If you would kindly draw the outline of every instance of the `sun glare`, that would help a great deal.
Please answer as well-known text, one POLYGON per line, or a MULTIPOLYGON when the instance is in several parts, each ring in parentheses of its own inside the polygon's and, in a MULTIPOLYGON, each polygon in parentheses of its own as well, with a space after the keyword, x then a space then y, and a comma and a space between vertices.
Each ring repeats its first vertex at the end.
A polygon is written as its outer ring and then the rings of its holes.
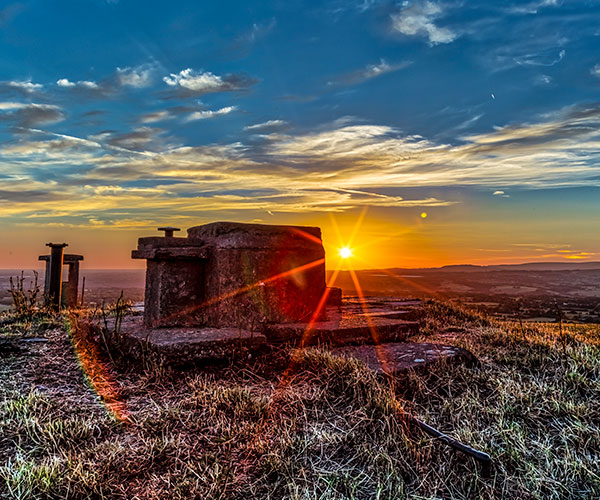
POLYGON ((348 258, 352 256, 352 251, 350 248, 346 247, 342 247, 341 249, 340 247, 339 253, 340 257, 344 259, 348 258))

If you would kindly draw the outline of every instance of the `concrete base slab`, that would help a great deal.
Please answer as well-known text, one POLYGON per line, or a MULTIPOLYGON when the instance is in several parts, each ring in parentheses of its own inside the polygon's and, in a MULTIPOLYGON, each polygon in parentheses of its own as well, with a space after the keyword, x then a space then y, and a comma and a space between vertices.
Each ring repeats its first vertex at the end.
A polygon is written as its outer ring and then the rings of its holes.
POLYGON ((149 354, 157 357, 168 364, 183 364, 194 361, 225 359, 245 354, 258 349, 266 343, 266 337, 260 333, 234 328, 147 328, 143 326, 143 318, 139 316, 132 316, 124 318, 121 328, 122 333, 127 346, 134 357, 139 358, 149 354))
POLYGON ((306 323, 297 323, 266 325, 265 334, 269 342, 284 342, 301 343, 305 345, 327 344, 338 345, 361 344, 376 344, 388 342, 398 342, 404 340, 409 335, 418 332, 418 323, 413 321, 407 321, 354 314, 344 310, 340 312, 328 310, 327 314, 328 320, 316 322, 310 325, 306 323))
POLYGON ((382 307, 388 310, 391 309, 404 308, 421 307, 423 303, 420 299, 404 299, 396 297, 390 297, 368 296, 361 298, 357 296, 344 296, 344 304, 352 305, 352 304, 361 306, 365 304, 370 307, 382 307))
POLYGON ((372 312, 362 313, 363 316, 369 316, 373 318, 400 319, 410 321, 418 320, 419 316, 414 311, 410 310, 396 310, 394 311, 378 311, 372 312))
POLYGON ((344 346, 331 349, 331 353, 338 356, 355 358, 360 360, 379 375, 398 376, 410 369, 422 370, 435 363, 444 362, 460 362, 470 364, 476 362, 476 358, 470 351, 456 346, 428 343, 420 343, 403 342, 378 345, 344 346))
POLYGON ((342 307, 347 313, 362 314, 367 314, 378 317, 386 317, 390 319, 401 319, 415 321, 419 320, 423 314, 422 302, 419 300, 402 300, 386 297, 365 297, 361 299, 357 297, 345 297, 342 307))

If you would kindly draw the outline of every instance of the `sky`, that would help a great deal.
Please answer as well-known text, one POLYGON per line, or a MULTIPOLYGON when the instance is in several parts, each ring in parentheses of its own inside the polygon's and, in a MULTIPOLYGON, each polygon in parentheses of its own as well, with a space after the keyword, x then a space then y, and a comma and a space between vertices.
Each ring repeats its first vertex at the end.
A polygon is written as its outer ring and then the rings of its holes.
POLYGON ((36 268, 48 241, 69 243, 68 252, 83 254, 88 268, 131 268, 145 265, 129 257, 138 237, 156 235, 158 225, 189 227, 219 220, 321 226, 329 267, 337 266, 339 246, 351 245, 356 268, 429 267, 463 263, 486 264, 544 261, 600 261, 600 1, 416 1, 390 2, 371 0, 232 2, 105 0, 24 0, 0 5, 0 268, 36 268))

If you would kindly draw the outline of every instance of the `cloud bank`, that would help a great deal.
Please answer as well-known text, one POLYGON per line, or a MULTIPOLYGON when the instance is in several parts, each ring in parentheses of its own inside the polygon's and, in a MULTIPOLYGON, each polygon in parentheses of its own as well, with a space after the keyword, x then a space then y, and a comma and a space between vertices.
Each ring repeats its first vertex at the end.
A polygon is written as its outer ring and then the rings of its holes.
MULTIPOLYGON (((413 187, 478 186, 492 188, 496 197, 512 186, 535 188, 600 185, 600 106, 561 109, 539 122, 501 127, 487 133, 464 137, 461 144, 440 144, 419 136, 407 136, 391 126, 354 123, 347 119, 324 125, 318 131, 277 135, 266 144, 255 145, 238 142, 197 146, 181 146, 165 137, 165 130, 141 126, 125 134, 105 133, 88 139, 31 129, 17 141, 0 147, 0 174, 7 192, 24 192, 22 202, 10 197, 0 200, 0 218, 51 222, 68 220, 72 224, 128 225, 139 219, 153 223, 156 217, 194 218, 255 211, 288 212, 341 211, 364 205, 386 207, 445 206, 456 200, 433 198, 407 199, 401 196, 384 194, 385 190, 413 187)), ((29 110, 29 105, 8 101, 0 104, 1 115, 29 110)), ((267 128, 269 121, 255 125, 267 128)))

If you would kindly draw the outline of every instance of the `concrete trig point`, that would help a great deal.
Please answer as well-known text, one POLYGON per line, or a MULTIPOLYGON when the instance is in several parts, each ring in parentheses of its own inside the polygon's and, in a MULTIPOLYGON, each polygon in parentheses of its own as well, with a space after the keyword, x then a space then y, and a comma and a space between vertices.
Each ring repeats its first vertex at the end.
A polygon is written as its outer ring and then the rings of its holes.
POLYGON ((226 222, 216 222, 188 229, 186 237, 174 237, 175 227, 162 227, 165 236, 140 238, 132 258, 147 260, 144 316, 126 316, 121 323, 122 347, 131 355, 141 360, 152 354, 169 364, 225 359, 259 350, 267 344, 273 347, 287 342, 301 347, 316 344, 329 347, 333 354, 359 358, 382 374, 390 375, 463 354, 463 350, 454 347, 403 342, 409 334, 418 332, 421 303, 394 298, 370 297, 349 298, 342 303, 341 289, 326 287, 325 256, 320 229, 316 227, 267 225, 226 222))
POLYGON ((51 255, 40 255, 38 260, 46 262, 45 281, 44 293, 47 295, 49 305, 58 310, 62 304, 68 307, 74 307, 77 303, 79 275, 79 262, 84 259, 82 255, 68 254, 64 254, 64 248, 69 245, 65 243, 49 243, 45 244, 51 248, 51 255), (63 265, 68 265, 68 274, 67 281, 62 282, 63 265))
POLYGON ((154 352, 164 361, 175 364, 198 360, 221 359, 259 349, 266 344, 293 343, 302 346, 318 344, 325 345, 377 344, 402 341, 411 332, 418 331, 418 323, 408 318, 410 311, 382 310, 364 304, 342 303, 340 289, 326 287, 325 254, 321 239, 321 230, 315 227, 250 224, 227 222, 217 222, 187 229, 187 237, 173 237, 178 228, 164 227, 165 236, 140 238, 132 258, 147 260, 144 316, 127 316, 121 325, 129 354, 141 358, 154 352))
POLYGON ((188 229, 188 237, 174 237, 173 232, 180 229, 172 227, 161 227, 165 237, 147 237, 138 239, 138 249, 132 252, 133 259, 147 259, 144 319, 145 327, 171 327, 175 326, 255 329, 266 323, 309 321, 325 291, 325 255, 321 240, 321 230, 315 227, 286 226, 217 222, 188 229))

